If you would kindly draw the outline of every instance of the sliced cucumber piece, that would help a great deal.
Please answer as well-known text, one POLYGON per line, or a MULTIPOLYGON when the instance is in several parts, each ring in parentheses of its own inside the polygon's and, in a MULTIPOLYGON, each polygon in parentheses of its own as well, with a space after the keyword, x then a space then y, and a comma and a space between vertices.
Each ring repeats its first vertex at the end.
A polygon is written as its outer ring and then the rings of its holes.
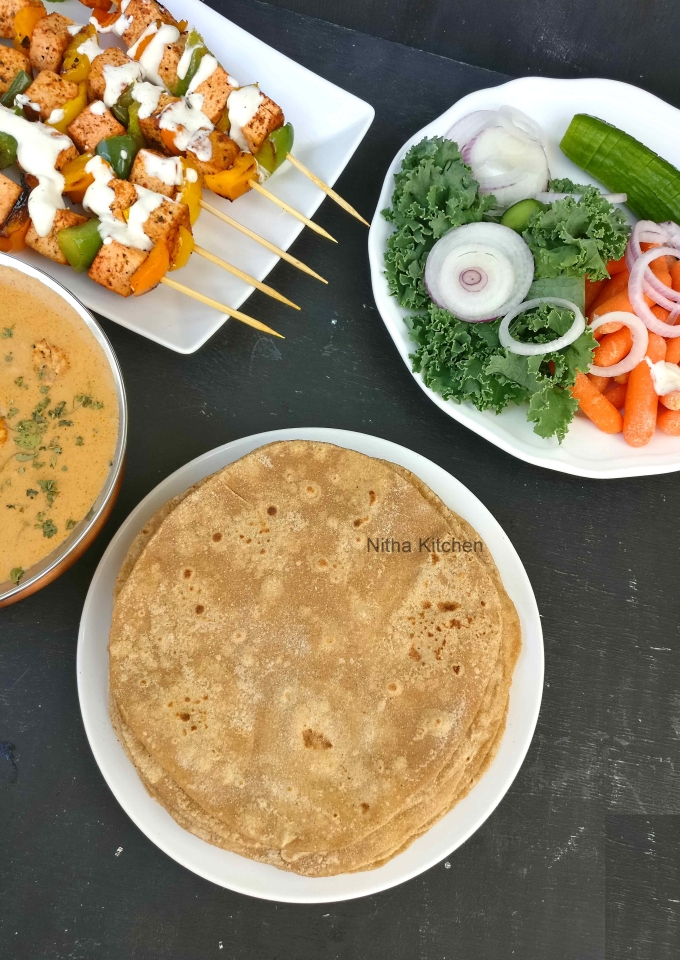
POLYGON ((531 215, 537 211, 546 209, 546 205, 535 199, 529 198, 517 202, 506 210, 501 218, 500 223, 520 233, 524 230, 531 215))

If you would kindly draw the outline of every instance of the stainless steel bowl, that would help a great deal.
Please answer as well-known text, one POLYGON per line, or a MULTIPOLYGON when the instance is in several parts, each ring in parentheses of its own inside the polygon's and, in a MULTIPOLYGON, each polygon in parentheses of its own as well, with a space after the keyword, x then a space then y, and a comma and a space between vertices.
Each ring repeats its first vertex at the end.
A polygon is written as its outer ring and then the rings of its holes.
POLYGON ((119 432, 112 464, 103 487, 87 515, 80 522, 63 542, 44 558, 26 571, 20 583, 16 585, 10 581, 0 582, 0 607, 6 606, 26 597, 52 582, 74 563, 84 552, 100 531, 110 513, 119 491, 122 480, 127 436, 127 408, 125 390, 120 367, 114 352, 105 334, 91 313, 61 284, 39 269, 19 259, 0 253, 0 266, 9 267, 37 280, 56 293, 77 312, 99 344, 107 359, 114 381, 118 402, 119 432))

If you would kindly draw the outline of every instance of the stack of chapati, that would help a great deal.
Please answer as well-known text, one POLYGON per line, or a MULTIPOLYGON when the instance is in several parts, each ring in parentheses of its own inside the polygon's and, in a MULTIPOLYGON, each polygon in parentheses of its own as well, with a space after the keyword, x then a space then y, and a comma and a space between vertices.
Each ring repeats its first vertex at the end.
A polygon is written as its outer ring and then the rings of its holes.
POLYGON ((328 444, 293 440, 262 447, 170 501, 149 522, 133 544, 120 572, 110 640, 111 715, 119 736, 146 787, 183 828, 217 846, 303 875, 322 876, 375 868, 406 848, 469 791, 492 760, 504 731, 511 677, 521 644, 518 618, 486 547, 443 553, 419 548, 423 540, 480 542, 473 530, 406 469, 328 444), (371 549, 368 539, 390 544, 394 549, 371 549), (411 544, 411 552, 394 548, 391 541, 411 544))

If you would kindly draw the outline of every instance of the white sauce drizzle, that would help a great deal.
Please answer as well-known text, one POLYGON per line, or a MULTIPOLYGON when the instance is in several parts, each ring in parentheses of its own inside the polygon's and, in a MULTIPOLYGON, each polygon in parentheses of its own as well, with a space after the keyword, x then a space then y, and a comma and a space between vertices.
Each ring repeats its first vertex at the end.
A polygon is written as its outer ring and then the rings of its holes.
POLYGON ((17 141, 17 161, 26 173, 38 178, 38 185, 31 191, 28 201, 28 212, 38 235, 44 237, 48 235, 52 228, 56 211, 65 207, 62 195, 64 187, 64 177, 55 169, 57 160, 60 153, 73 145, 71 139, 40 122, 30 122, 18 116, 10 109, 0 106, 0 131, 10 135, 17 141))
POLYGON ((148 82, 136 83, 132 91, 132 96, 140 105, 138 116, 141 119, 147 119, 157 108, 160 96, 163 91, 161 87, 148 82))
POLYGON ((177 75, 180 80, 183 80, 186 76, 191 60, 194 49, 195 49, 202 44, 199 43, 191 45, 186 43, 181 57, 177 66, 177 75))
POLYGON ((143 79, 143 70, 140 64, 135 61, 130 61, 121 65, 104 64, 103 75, 105 83, 105 89, 103 97, 104 104, 109 108, 116 103, 126 88, 132 84, 143 79))
POLYGON ((25 107, 27 106, 31 109, 37 113, 41 113, 41 108, 39 104, 30 100, 30 98, 25 94, 20 93, 15 96, 15 102, 18 106, 25 107))
POLYGON ((230 125, 229 135, 238 145, 242 151, 251 152, 241 130, 250 123, 257 113, 263 97, 257 85, 247 85, 232 91, 227 102, 227 108, 230 125))
POLYGON ((103 116, 107 112, 107 108, 104 102, 99 100, 91 103, 89 107, 90 112, 95 115, 99 116, 103 116))
MULTIPOLYGON (((158 179, 168 186, 179 186, 182 184, 184 175, 183 166, 179 157, 165 157, 145 150, 141 150, 138 155, 142 158, 143 165, 148 175, 158 179)), ((196 170, 192 172, 196 175, 196 170)))
POLYGON ((187 91, 188 95, 192 93, 215 72, 218 66, 216 58, 209 54, 204 55, 194 76, 190 82, 187 91))
POLYGON ((179 30, 171 24, 162 24, 159 29, 154 21, 142 34, 133 46, 129 49, 128 54, 131 58, 134 58, 139 45, 144 37, 151 35, 152 39, 146 46, 139 60, 144 72, 145 78, 165 89, 165 85, 159 75, 158 70, 164 54, 166 45, 172 44, 178 40, 180 36, 179 30))
POLYGON ((99 45, 96 37, 88 37, 77 47, 77 53, 88 58, 89 61, 91 62, 103 52, 99 45))
POLYGON ((49 117, 47 123, 52 125, 57 123, 64 119, 65 113, 64 108, 54 108, 51 112, 49 117))
POLYGON ((86 191, 82 205, 100 219, 99 232, 105 244, 109 238, 126 246, 148 251, 154 246, 142 227, 150 215, 166 198, 162 195, 135 185, 138 200, 129 208, 127 221, 117 219, 110 210, 115 200, 115 191, 107 184, 115 178, 111 167, 100 156, 94 156, 84 169, 94 177, 94 181, 86 191))
POLYGON ((71 36, 75 36, 85 28, 85 25, 82 25, 75 23, 67 26, 67 31, 71 36))
POLYGON ((652 363, 647 356, 645 359, 650 369, 654 388, 657 395, 662 396, 680 389, 680 366, 664 361, 652 363))
POLYGON ((168 105, 161 113, 159 121, 159 129, 166 129, 175 133, 175 144, 180 153, 189 150, 195 154, 198 159, 204 162, 210 160, 212 153, 212 146, 208 135, 215 127, 201 109, 203 104, 203 95, 193 93, 168 105))
POLYGON ((198 173, 193 167, 187 166, 184 171, 186 181, 191 183, 195 183, 198 178, 198 173))

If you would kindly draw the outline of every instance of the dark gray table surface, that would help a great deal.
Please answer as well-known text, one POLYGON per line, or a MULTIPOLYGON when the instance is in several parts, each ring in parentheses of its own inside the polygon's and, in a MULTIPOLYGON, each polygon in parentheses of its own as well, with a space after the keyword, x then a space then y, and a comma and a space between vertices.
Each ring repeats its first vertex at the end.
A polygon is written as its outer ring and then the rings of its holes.
MULTIPOLYGON (((676 475, 597 483, 534 468, 499 451, 440 412, 413 383, 372 303, 365 228, 326 201, 316 218, 340 240, 337 248, 306 231, 293 250, 331 280, 326 289, 281 263, 271 277, 273 284, 304 307, 298 316, 257 294, 248 302, 249 311, 288 336, 282 343, 230 322, 195 356, 178 356, 103 320, 124 371, 132 421, 123 491, 103 534, 73 569, 43 592, 0 613, 0 959, 132 960, 382 958, 393 960, 595 960, 627 957, 671 960, 680 950, 680 738, 678 540, 680 477, 676 475), (516 547, 534 585, 545 633, 546 681, 539 725, 526 761, 507 796, 483 827, 457 852, 424 875, 377 897, 329 906, 278 905, 230 893, 186 872, 145 838, 118 806, 95 764, 83 731, 76 694, 75 659, 78 622, 90 578, 112 533, 144 495, 178 466, 221 443, 260 431, 298 425, 322 425, 371 433, 405 445, 440 464, 470 488, 498 518, 516 547)), ((376 106, 376 122, 337 186, 357 208, 372 216, 386 167, 403 141, 465 93, 504 81, 504 76, 257 3, 220 1, 218 8, 248 30, 376 106)))

